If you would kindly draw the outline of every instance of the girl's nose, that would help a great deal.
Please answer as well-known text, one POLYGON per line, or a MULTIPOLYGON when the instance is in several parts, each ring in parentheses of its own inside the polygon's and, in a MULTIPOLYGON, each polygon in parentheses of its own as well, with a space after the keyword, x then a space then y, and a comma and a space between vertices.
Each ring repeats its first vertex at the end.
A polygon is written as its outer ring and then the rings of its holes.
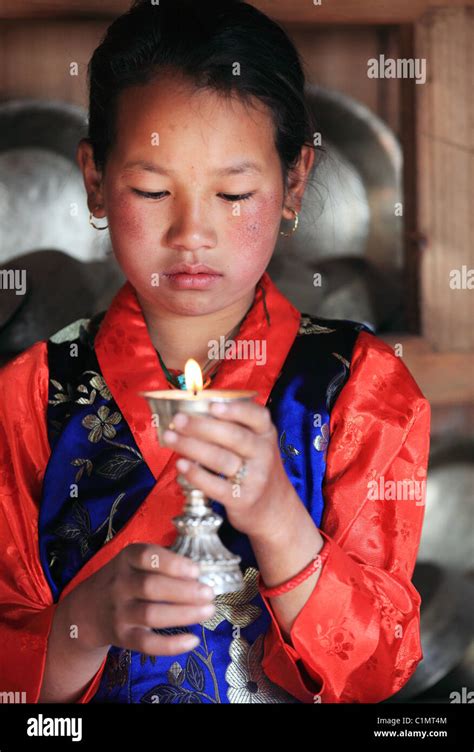
POLYGON ((181 207, 176 209, 176 213, 172 219, 168 233, 168 243, 169 247, 179 250, 195 250, 206 247, 210 248, 214 247, 216 239, 216 234, 213 226, 208 208, 203 205, 197 207, 195 203, 191 206, 181 207))

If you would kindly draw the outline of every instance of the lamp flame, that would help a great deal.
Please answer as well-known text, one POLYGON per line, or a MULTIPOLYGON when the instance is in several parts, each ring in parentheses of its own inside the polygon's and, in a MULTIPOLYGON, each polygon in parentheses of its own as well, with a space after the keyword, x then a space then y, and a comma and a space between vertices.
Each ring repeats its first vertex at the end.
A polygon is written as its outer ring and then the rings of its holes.
POLYGON ((191 391, 195 394, 203 389, 203 384, 202 373, 199 364, 193 359, 188 359, 185 365, 185 379, 186 389, 191 391))

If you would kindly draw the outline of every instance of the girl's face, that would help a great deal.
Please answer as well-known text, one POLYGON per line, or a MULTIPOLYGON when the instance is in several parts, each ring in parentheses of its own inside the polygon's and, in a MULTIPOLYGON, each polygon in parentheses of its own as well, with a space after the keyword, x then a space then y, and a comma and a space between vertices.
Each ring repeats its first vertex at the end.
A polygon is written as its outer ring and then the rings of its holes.
POLYGON ((213 92, 197 91, 183 79, 174 77, 127 89, 118 98, 116 118, 116 139, 102 176, 98 203, 102 203, 107 218, 112 244, 118 263, 146 308, 187 315, 202 315, 223 309, 248 296, 266 268, 274 250, 282 217, 284 190, 280 161, 274 143, 273 126, 270 113, 256 100, 256 109, 246 106, 237 99, 227 100, 213 92), (177 264, 206 265, 216 272, 214 276, 196 278, 169 276, 170 269, 177 264))

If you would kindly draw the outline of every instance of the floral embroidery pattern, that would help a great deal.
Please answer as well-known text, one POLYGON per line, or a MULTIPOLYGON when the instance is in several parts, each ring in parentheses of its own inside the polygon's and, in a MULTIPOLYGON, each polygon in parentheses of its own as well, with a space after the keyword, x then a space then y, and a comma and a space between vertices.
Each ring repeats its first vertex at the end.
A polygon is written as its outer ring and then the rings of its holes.
POLYGON ((232 660, 226 670, 225 678, 229 686, 227 693, 228 701, 233 704, 252 703, 274 703, 295 702, 295 699, 284 690, 270 681, 263 671, 262 663, 264 648, 264 635, 260 634, 251 646, 243 637, 238 637, 232 640, 229 651, 232 660))
POLYGON ((373 374, 372 378, 373 388, 375 391, 382 392, 388 387, 386 379, 384 379, 377 374, 373 374))
POLYGON ((123 327, 119 326, 114 330, 107 333, 108 346, 117 357, 134 358, 136 351, 135 347, 139 344, 139 340, 136 336, 127 334, 123 327))
POLYGON ((326 406, 328 411, 330 411, 339 393, 347 379, 349 372, 350 365, 349 361, 337 352, 332 352, 332 355, 338 359, 342 364, 342 370, 333 377, 329 383, 326 390, 326 406))
POLYGON ((412 533, 409 523, 405 520, 395 519, 389 519, 387 515, 383 516, 379 511, 378 513, 370 517, 370 522, 374 525, 383 525, 386 534, 393 538, 399 535, 406 541, 411 537, 412 533))
POLYGON ((85 468, 88 476, 90 477, 93 468, 93 464, 91 460, 84 458, 77 458, 71 462, 72 465, 81 467, 80 468, 75 477, 75 482, 78 483, 82 476, 85 468))
POLYGON ((49 380, 58 391, 54 396, 55 400, 48 400, 48 404, 57 405, 66 402, 72 401, 74 394, 72 387, 68 383, 66 386, 66 392, 62 385, 57 381, 53 379, 49 380))
MULTIPOLYGON (((316 631, 321 645, 325 650, 328 655, 334 655, 343 660, 349 660, 348 653, 354 649, 354 644, 355 638, 354 634, 340 623, 335 626, 333 618, 328 621, 328 629, 324 633, 321 624, 316 624, 316 631)), ((344 618, 343 623, 347 620, 344 618)))
POLYGON ((350 362, 345 358, 341 355, 339 353, 333 352, 332 355, 341 361, 345 366, 348 370, 350 367, 350 362))
POLYGON ((362 427, 364 418, 359 415, 354 418, 346 421, 344 426, 344 430, 341 441, 341 447, 344 451, 344 457, 349 459, 352 455, 363 442, 363 432, 362 427))
POLYGON ((108 695, 115 687, 123 687, 127 682, 129 675, 129 670, 131 662, 131 651, 127 649, 123 649, 116 655, 110 652, 107 658, 105 671, 106 681, 106 691, 108 695))
MULTIPOLYGON (((122 419, 122 415, 117 411, 110 415, 110 409, 106 406, 100 406, 96 415, 90 414, 84 417, 81 422, 84 427, 91 430, 88 436, 88 440, 93 443, 97 443, 102 440, 116 447, 124 449, 134 454, 141 462, 143 459, 139 451, 132 447, 118 442, 111 441, 116 435, 116 431, 115 426, 119 424, 122 419)), ((116 480, 122 477, 132 470, 138 463, 123 455, 114 455, 113 458, 100 467, 100 474, 116 480)), ((76 464, 80 458, 76 458, 72 464, 76 464)))
POLYGON ((327 327, 316 324, 311 316, 302 314, 300 320, 300 326, 298 332, 299 335, 314 334, 328 334, 336 331, 335 329, 331 329, 327 327))
MULTIPOLYGON (((141 697, 140 702, 145 703, 178 704, 201 703, 203 698, 212 703, 221 703, 217 679, 212 662, 213 651, 209 652, 207 645, 204 628, 202 628, 202 635, 204 647, 204 654, 196 649, 188 653, 184 667, 176 660, 167 671, 167 684, 156 685, 141 697), (198 661, 202 662, 211 675, 215 696, 211 696, 205 692, 205 670, 198 661)), ((178 629, 153 630, 162 634, 166 633, 170 634, 187 633, 186 629, 176 628, 178 629)), ((154 665, 156 656, 148 656, 154 665)))
MULTIPOLYGON (((244 586, 240 591, 216 596, 215 600, 216 610, 213 617, 201 623, 202 641, 200 645, 189 653, 183 666, 179 661, 175 661, 168 670, 167 675, 168 683, 156 685, 141 697, 140 702, 169 704, 200 703, 204 699, 211 703, 222 703, 219 690, 218 682, 213 663, 213 650, 209 651, 206 636, 206 630, 214 631, 223 621, 229 621, 233 626, 243 628, 254 622, 261 613, 261 608, 249 602, 258 594, 258 570, 249 566, 244 573, 244 586), (213 696, 205 691, 206 671, 212 680, 213 696)), ((157 634, 176 634, 189 632, 184 627, 174 629, 154 629, 157 634)), ((142 664, 148 659, 155 665, 154 656, 141 656, 142 664)))
POLYGON ((252 567, 248 567, 245 572, 244 577, 244 583, 242 589, 236 592, 222 594, 215 597, 214 602, 216 611, 213 616, 209 619, 203 622, 205 628, 213 631, 225 620, 236 626, 243 628, 248 626, 256 620, 261 614, 261 607, 250 603, 258 593, 258 570, 252 567))
POLYGON ((112 398, 112 394, 108 388, 103 377, 99 374, 93 371, 88 371, 83 372, 89 374, 93 374, 93 378, 90 380, 90 384, 95 390, 99 392, 100 396, 107 401, 110 401, 112 398))
POLYGON ((117 526, 114 522, 120 504, 126 494, 114 492, 113 483, 121 480, 144 461, 140 453, 135 447, 116 441, 118 427, 123 419, 121 413, 113 408, 113 397, 102 375, 96 370, 88 370, 82 372, 78 378, 78 385, 62 382, 51 377, 50 382, 56 391, 48 402, 59 412, 59 420, 51 420, 54 435, 58 436, 69 420, 73 420, 76 415, 79 419, 84 406, 95 405, 100 398, 111 405, 97 405, 96 412, 87 414, 79 421, 88 432, 87 438, 93 445, 104 442, 114 447, 108 453, 100 452, 96 461, 83 456, 76 457, 69 461, 75 469, 75 484, 90 478, 94 475, 111 481, 111 489, 115 497, 104 519, 94 528, 91 521, 91 510, 77 499, 64 507, 63 520, 53 531, 57 536, 48 550, 48 558, 49 566, 64 564, 70 554, 71 545, 77 545, 82 559, 85 559, 111 540, 116 533, 117 526))
POLYGON ((107 401, 112 400, 112 395, 105 382, 102 376, 95 371, 89 370, 85 370, 81 377, 87 374, 92 374, 92 378, 89 382, 91 389, 90 394, 88 388, 85 384, 81 383, 76 387, 76 393, 89 395, 86 397, 82 396, 74 400, 74 388, 68 383, 65 387, 55 379, 51 378, 50 381, 57 390, 53 400, 48 400, 48 404, 56 405, 73 401, 77 404, 93 404, 98 392, 101 397, 107 401))
MULTIPOLYGON (((123 491, 117 497, 113 503, 109 514, 95 530, 91 530, 91 522, 88 510, 75 498, 72 508, 73 522, 60 525, 54 531, 60 539, 72 541, 76 541, 79 545, 81 556, 85 559, 91 548, 91 540, 97 536, 107 524, 107 529, 106 536, 102 544, 104 544, 110 541, 115 533, 112 523, 119 504, 125 495, 123 491)), ((58 552, 53 550, 49 565, 52 566, 55 561, 61 558, 58 552)))
POLYGON ((82 425, 91 430, 87 439, 93 443, 97 443, 104 437, 111 439, 117 435, 114 426, 120 422, 122 417, 118 411, 110 414, 110 409, 106 406, 101 406, 98 410, 97 415, 90 414, 83 418, 82 425))
POLYGON ((321 431, 320 435, 316 436, 313 441, 313 445, 316 450, 324 452, 323 459, 326 460, 327 450, 329 442, 329 438, 330 434, 329 429, 329 423, 326 423, 321 426, 321 431))
POLYGON ((396 625, 401 621, 400 617, 400 613, 394 606, 382 589, 375 583, 373 583, 373 588, 372 592, 374 592, 376 601, 381 615, 381 624, 386 628, 387 632, 393 632, 396 625))
POLYGON ((414 671, 419 661, 415 659, 410 659, 405 662, 404 668, 396 668, 393 672, 393 676, 397 679, 394 683, 394 688, 396 692, 403 687, 414 671))
POLYGON ((286 442, 286 430, 284 430, 280 436, 279 443, 280 449, 283 455, 283 460, 299 455, 300 451, 293 446, 293 445, 286 442))

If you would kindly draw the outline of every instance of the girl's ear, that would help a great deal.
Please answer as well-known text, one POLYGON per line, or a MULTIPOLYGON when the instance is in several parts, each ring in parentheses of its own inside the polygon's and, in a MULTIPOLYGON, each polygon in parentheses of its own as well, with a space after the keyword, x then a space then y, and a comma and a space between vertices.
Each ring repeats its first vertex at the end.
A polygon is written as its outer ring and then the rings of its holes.
POLYGON ((105 210, 102 216, 99 211, 103 209, 104 200, 102 182, 102 172, 98 170, 95 164, 92 145, 88 138, 83 138, 79 141, 76 153, 76 161, 82 173, 84 183, 88 198, 88 209, 97 217, 105 216, 105 210))
POLYGON ((294 214, 290 211, 288 207, 292 207, 298 212, 301 210, 302 200, 309 176, 314 163, 315 155, 314 149, 310 146, 304 145, 301 150, 300 156, 296 165, 289 171, 286 183, 285 204, 283 215, 286 219, 294 220, 294 214))

